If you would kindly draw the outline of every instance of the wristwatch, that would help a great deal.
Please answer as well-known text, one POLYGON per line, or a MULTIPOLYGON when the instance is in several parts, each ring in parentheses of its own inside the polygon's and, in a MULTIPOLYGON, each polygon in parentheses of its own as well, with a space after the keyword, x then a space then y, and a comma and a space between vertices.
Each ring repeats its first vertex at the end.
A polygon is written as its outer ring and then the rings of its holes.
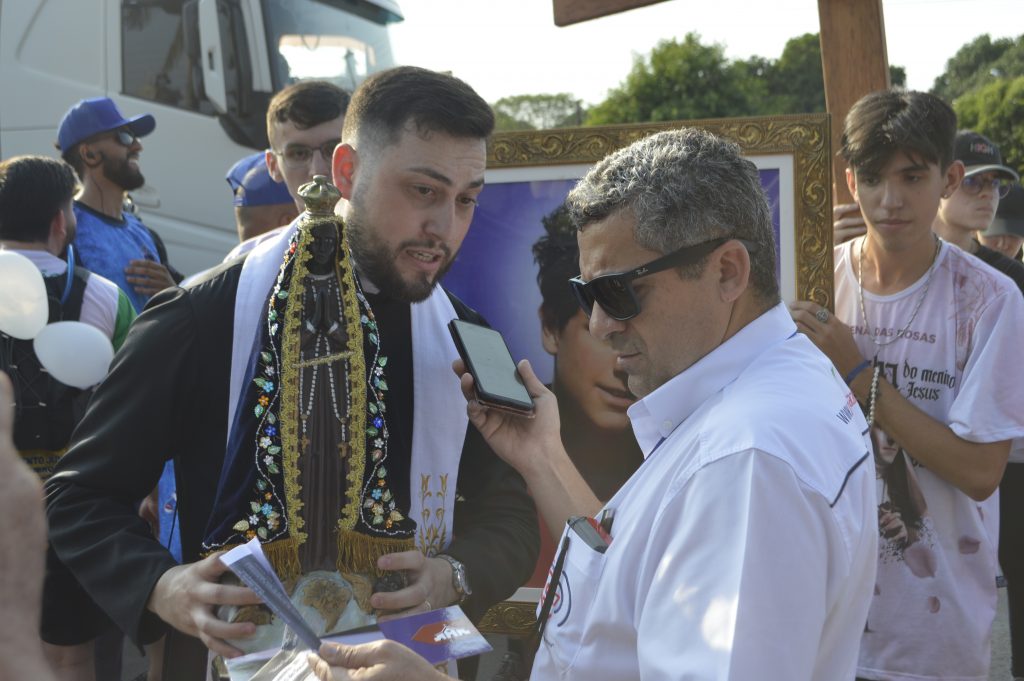
POLYGON ((450 564, 452 568, 452 586, 458 597, 458 603, 462 603, 472 594, 472 590, 467 580, 465 568, 463 564, 451 556, 444 554, 437 554, 436 558, 442 559, 450 564))

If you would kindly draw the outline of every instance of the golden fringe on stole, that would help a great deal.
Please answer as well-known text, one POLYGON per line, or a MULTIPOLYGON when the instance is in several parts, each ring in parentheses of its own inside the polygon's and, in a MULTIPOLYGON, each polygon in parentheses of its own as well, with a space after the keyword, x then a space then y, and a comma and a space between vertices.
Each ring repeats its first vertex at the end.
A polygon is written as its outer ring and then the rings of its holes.
POLYGON ((290 537, 260 545, 263 551, 281 581, 286 583, 290 580, 297 579, 302 573, 298 550, 298 543, 290 537))
MULTIPOLYGON (((298 578, 302 573, 298 551, 299 544, 290 536, 267 543, 261 543, 261 548, 280 580, 286 583, 290 580, 298 578)), ((222 546, 210 551, 201 552, 200 557, 205 558, 216 553, 224 553, 243 544, 237 543, 222 546)))
POLYGON ((383 572, 377 568, 377 562, 380 557, 387 554, 411 550, 415 548, 414 538, 393 539, 389 538, 368 536, 354 531, 344 530, 339 530, 338 537, 338 552, 337 567, 340 573, 369 573, 378 578, 383 572))

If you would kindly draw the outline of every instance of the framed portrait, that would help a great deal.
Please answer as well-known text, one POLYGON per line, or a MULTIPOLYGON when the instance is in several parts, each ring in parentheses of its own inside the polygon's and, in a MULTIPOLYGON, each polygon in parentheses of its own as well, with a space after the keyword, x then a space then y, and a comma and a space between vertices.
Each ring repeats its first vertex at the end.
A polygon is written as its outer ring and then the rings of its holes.
MULTIPOLYGON (((783 301, 808 300, 833 308, 833 276, 831 223, 831 171, 829 119, 827 114, 724 119, 499 133, 490 142, 484 188, 469 231, 444 285, 483 316, 504 336, 515 359, 528 358, 541 381, 551 384, 556 364, 542 342, 541 303, 533 246, 546 232, 542 220, 562 204, 567 193, 594 163, 616 150, 653 133, 685 126, 702 128, 736 142, 757 167, 771 206, 778 253, 776 265, 783 301)), ((532 622, 544 575, 540 569, 531 582, 509 600, 491 609, 480 629, 490 633, 526 634, 532 622)))

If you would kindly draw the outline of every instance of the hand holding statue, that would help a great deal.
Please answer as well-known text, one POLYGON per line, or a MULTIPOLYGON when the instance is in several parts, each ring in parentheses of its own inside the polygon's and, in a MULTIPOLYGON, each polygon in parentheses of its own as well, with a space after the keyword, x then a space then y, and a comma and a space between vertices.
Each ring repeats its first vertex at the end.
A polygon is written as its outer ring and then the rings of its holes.
POLYGON ((216 614, 216 607, 222 605, 255 605, 261 603, 259 597, 247 587, 219 583, 219 577, 229 570, 220 560, 220 554, 214 554, 200 561, 176 566, 166 571, 158 580, 146 606, 170 625, 187 634, 200 638, 205 645, 216 654, 231 658, 241 655, 242 651, 227 643, 225 639, 241 639, 253 636, 256 630, 252 622, 229 623, 219 619, 216 614))

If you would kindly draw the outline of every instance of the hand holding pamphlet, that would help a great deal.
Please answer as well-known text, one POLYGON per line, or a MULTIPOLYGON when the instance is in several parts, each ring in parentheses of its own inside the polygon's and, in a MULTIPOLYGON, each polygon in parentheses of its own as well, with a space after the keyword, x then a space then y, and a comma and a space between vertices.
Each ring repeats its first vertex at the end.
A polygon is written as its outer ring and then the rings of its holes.
MULTIPOLYGON (((458 605, 400 617, 368 626, 322 636, 322 641, 356 644, 386 638, 399 642, 415 651, 433 665, 490 651, 491 647, 458 605)), ((263 552, 258 538, 224 553, 219 559, 260 597, 276 616, 280 618, 295 635, 304 648, 315 651, 319 649, 321 638, 305 620, 296 608, 263 552)), ((270 650, 245 656, 252 659, 258 656, 270 661, 253 679, 275 679, 279 681, 304 678, 308 670, 304 654, 275 663, 277 650, 270 650)), ((228 668, 233 666, 238 660, 231 660, 228 668)))

